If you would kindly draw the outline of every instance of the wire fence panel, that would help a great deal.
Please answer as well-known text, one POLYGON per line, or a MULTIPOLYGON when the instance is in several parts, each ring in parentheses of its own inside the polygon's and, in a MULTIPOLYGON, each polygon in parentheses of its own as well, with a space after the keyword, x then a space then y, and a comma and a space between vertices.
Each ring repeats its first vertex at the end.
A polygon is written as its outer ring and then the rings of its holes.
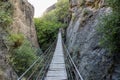
POLYGON ((67 48, 63 42, 63 46, 65 58, 66 67, 68 78, 68 80, 83 80, 83 78, 80 73, 72 58, 67 48))
POLYGON ((34 62, 23 74, 16 80, 43 80, 47 72, 48 67, 49 69, 50 62, 51 62, 55 47, 56 43, 56 39, 51 45, 44 53, 40 54, 39 53, 39 58, 36 60, 34 62))
MULTIPOLYGON (((57 39, 56 39, 47 50, 43 53, 42 54, 38 54, 39 56, 40 57, 36 60, 34 62, 24 73, 16 80, 44 80, 44 79, 49 68, 50 64, 52 60, 55 49, 57 39)), ((63 47, 65 58, 65 63, 68 79, 69 80, 84 80, 79 71, 76 65, 69 52, 67 48, 63 42, 62 40, 63 47)), ((40 50, 37 51, 40 52, 40 50)))

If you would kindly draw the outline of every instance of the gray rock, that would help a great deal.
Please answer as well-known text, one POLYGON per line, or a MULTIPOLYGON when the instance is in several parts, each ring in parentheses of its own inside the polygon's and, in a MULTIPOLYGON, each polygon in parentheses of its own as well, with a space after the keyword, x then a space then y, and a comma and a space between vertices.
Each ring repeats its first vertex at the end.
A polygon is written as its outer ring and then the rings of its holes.
MULTIPOLYGON (((70 52, 73 53, 73 57, 77 55, 75 62, 78 67, 80 72, 84 79, 85 80, 111 80, 111 76, 113 65, 113 56, 105 49, 100 46, 99 43, 101 36, 102 35, 97 32, 97 28, 100 26, 96 26, 99 24, 99 17, 100 17, 106 13, 107 13, 108 8, 101 8, 97 10, 96 11, 91 9, 88 7, 83 7, 83 8, 80 14, 75 16, 77 17, 76 18, 70 22, 69 27, 67 29, 67 34, 66 39, 67 46, 70 52), (87 17, 82 15, 82 12, 84 8, 87 8, 93 12, 91 13, 90 11, 87 15, 87 17), (85 18, 84 22, 81 23, 81 22, 83 18, 85 18), (78 56, 76 52, 79 52, 79 54, 78 56)), ((93 1, 95 0, 91 0, 93 1)))

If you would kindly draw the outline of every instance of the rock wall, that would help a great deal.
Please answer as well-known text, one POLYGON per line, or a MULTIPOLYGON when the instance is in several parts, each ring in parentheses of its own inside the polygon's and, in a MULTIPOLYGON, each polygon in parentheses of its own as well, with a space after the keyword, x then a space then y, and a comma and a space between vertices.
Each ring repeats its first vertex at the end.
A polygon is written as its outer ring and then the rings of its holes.
POLYGON ((12 2, 14 6, 14 11, 13 18, 14 22, 13 20, 13 24, 11 28, 11 29, 13 33, 23 33, 32 44, 34 47, 39 47, 38 44, 36 33, 35 27, 33 22, 34 10, 33 6, 26 0, 11 0, 11 2, 12 2))
MULTIPOLYGON (((9 28, 9 31, 14 34, 15 33, 23 33, 32 44, 33 46, 38 48, 39 46, 38 47, 36 32, 35 27, 33 21, 34 9, 32 5, 27 2, 29 1, 25 0, 10 0, 13 5, 13 23, 10 27, 12 28, 9 28)), ((6 44, 6 39, 5 41, 6 36, 10 35, 9 34, 7 30, 8 29, 6 29, 2 26, 0 24, 0 80, 17 80, 17 75, 14 71, 12 67, 10 65, 8 61, 8 57, 9 49, 6 44)), ((9 0, 5 0, 5 2, 7 1, 9 0)))
MULTIPOLYGON (((0 80, 17 80, 17 76, 13 69, 12 68, 9 64, 8 60, 6 55, 8 54, 8 50, 4 42, 5 41, 0 38, 0 80)), ((4 31, 4 30, 3 29, 3 31, 4 31)))
POLYGON ((53 5, 47 8, 44 13, 47 13, 55 9, 56 7, 56 5, 54 3, 53 5))
MULTIPOLYGON (((76 58, 75 61, 76 64, 80 72, 83 77, 84 80, 111 80, 113 67, 113 56, 105 49, 100 46, 99 43, 101 36, 102 35, 97 32, 97 28, 99 28, 98 23, 99 25, 99 18, 103 15, 107 14, 111 12, 111 9, 105 5, 107 3, 103 0, 70 0, 70 11, 72 15, 71 21, 68 28, 67 27, 66 39, 66 43, 71 54, 72 55, 76 58), (76 56, 78 57, 75 57, 76 56)), ((117 80, 119 79, 114 79, 117 80)))

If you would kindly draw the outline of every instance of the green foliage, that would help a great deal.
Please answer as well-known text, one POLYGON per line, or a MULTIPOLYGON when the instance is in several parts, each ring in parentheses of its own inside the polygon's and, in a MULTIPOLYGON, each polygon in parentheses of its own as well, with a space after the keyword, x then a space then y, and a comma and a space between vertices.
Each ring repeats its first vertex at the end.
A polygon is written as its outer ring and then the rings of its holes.
POLYGON ((101 24, 100 23, 101 27, 99 31, 103 34, 101 42, 101 44, 107 48, 108 48, 109 51, 113 53, 117 53, 120 52, 119 45, 120 47, 120 35, 119 37, 120 33, 120 22, 119 24, 120 19, 120 18, 119 18, 115 15, 112 14, 103 18, 101 24))
POLYGON ((27 68, 31 65, 36 58, 37 58, 35 53, 35 49, 33 49, 31 44, 30 43, 30 42, 25 39, 24 35, 19 33, 20 34, 10 34, 7 38, 8 43, 10 47, 10 54, 11 52, 9 59, 10 64, 11 64, 17 73, 19 75, 20 75, 24 72, 25 72, 27 68))
POLYGON ((61 23, 47 20, 35 19, 34 22, 35 20, 35 24, 37 32, 38 40, 40 44, 42 49, 45 50, 56 38, 58 31, 58 29, 63 25, 61 23))
POLYGON ((107 0, 109 6, 113 8, 113 12, 114 11, 120 12, 120 0, 107 0))
POLYGON ((12 18, 13 9, 12 5, 9 1, 5 2, 0 1, 0 25, 4 28, 5 28, 11 24, 12 23, 12 19, 11 16, 12 18))
POLYGON ((63 21, 67 18, 68 14, 69 6, 69 4, 68 0, 60 0, 56 3, 56 7, 55 9, 50 11, 51 12, 46 13, 40 18, 38 18, 34 19, 35 24, 37 32, 38 40, 42 49, 43 49, 43 51, 50 46, 50 45, 56 38, 59 28, 65 28, 67 24, 63 21))
POLYGON ((4 11, 1 11, 0 14, 0 25, 3 27, 5 27, 9 25, 12 21, 11 16, 10 18, 9 14, 4 11))
POLYGON ((24 41, 24 37, 23 34, 11 34, 8 38, 8 40, 12 47, 13 46, 15 48, 16 48, 22 45, 23 41, 24 41))
POLYGON ((112 7, 113 11, 112 13, 108 15, 103 17, 101 21, 99 26, 100 26, 99 32, 103 33, 102 34, 101 45, 105 47, 112 53, 120 53, 120 14, 119 16, 120 12, 118 9, 120 9, 120 4, 119 6, 120 2, 119 0, 108 0, 111 7, 112 7))
POLYGON ((31 46, 29 41, 25 40, 23 44, 19 47, 12 50, 11 53, 12 53, 10 58, 10 62, 14 68, 18 75, 20 75, 24 72, 25 72, 28 67, 29 69, 29 67, 33 62, 34 61, 35 61, 37 57, 36 56, 35 51, 31 46))
POLYGON ((57 4, 56 5, 56 13, 57 17, 61 20, 64 18, 66 18, 69 14, 69 0, 58 0, 57 4))
POLYGON ((53 21, 57 22, 58 17, 56 15, 56 10, 53 10, 45 14, 44 15, 44 16, 40 18, 42 20, 53 21))

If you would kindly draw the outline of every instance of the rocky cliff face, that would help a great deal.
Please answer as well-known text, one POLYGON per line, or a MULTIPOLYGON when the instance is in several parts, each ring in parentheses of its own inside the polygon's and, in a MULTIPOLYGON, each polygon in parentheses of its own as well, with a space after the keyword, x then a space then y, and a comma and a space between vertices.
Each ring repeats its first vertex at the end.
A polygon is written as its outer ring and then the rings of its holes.
MULTIPOLYGON (((9 30, 10 32, 14 34, 15 33, 22 33, 26 36, 29 41, 31 41, 31 42, 34 47, 38 47, 37 39, 36 34, 35 28, 33 23, 33 19, 34 9, 32 5, 27 2, 29 1, 25 0, 10 0, 10 1, 13 5, 13 24, 12 24, 10 29, 9 30)), ((6 44, 5 37, 9 34, 4 27, 0 25, 0 80, 17 80, 17 76, 13 69, 12 68, 9 64, 7 57, 8 53, 8 51, 9 51, 7 46, 6 44)), ((9 0, 4 0, 4 2, 6 2, 9 0)))
POLYGON ((11 28, 11 29, 13 33, 23 33, 33 45, 34 47, 38 47, 38 45, 36 33, 35 27, 33 21, 34 9, 32 5, 26 0, 11 0, 11 2, 12 2, 14 6, 14 11, 13 18, 14 22, 13 20, 13 24, 11 28))
MULTIPOLYGON (((85 80, 111 80, 112 75, 111 75, 113 67, 113 58, 108 51, 100 46, 99 43, 101 36, 97 31, 97 28, 99 28, 98 23, 99 25, 99 18, 103 16, 102 15, 108 14, 111 10, 111 9, 105 6, 105 1, 103 0, 70 0, 70 10, 72 14, 72 16, 71 21, 67 30, 66 40, 68 48, 72 56, 73 55, 77 61, 75 61, 78 68, 80 72, 84 79, 85 80)), ((114 79, 117 80, 119 79, 114 79)))
POLYGON ((44 13, 47 13, 55 9, 56 7, 56 5, 54 3, 52 6, 48 7, 44 13))
POLYGON ((0 80, 17 80, 17 75, 16 74, 9 64, 8 59, 7 61, 7 56, 6 55, 8 54, 8 50, 4 42, 4 40, 0 39, 0 80))

